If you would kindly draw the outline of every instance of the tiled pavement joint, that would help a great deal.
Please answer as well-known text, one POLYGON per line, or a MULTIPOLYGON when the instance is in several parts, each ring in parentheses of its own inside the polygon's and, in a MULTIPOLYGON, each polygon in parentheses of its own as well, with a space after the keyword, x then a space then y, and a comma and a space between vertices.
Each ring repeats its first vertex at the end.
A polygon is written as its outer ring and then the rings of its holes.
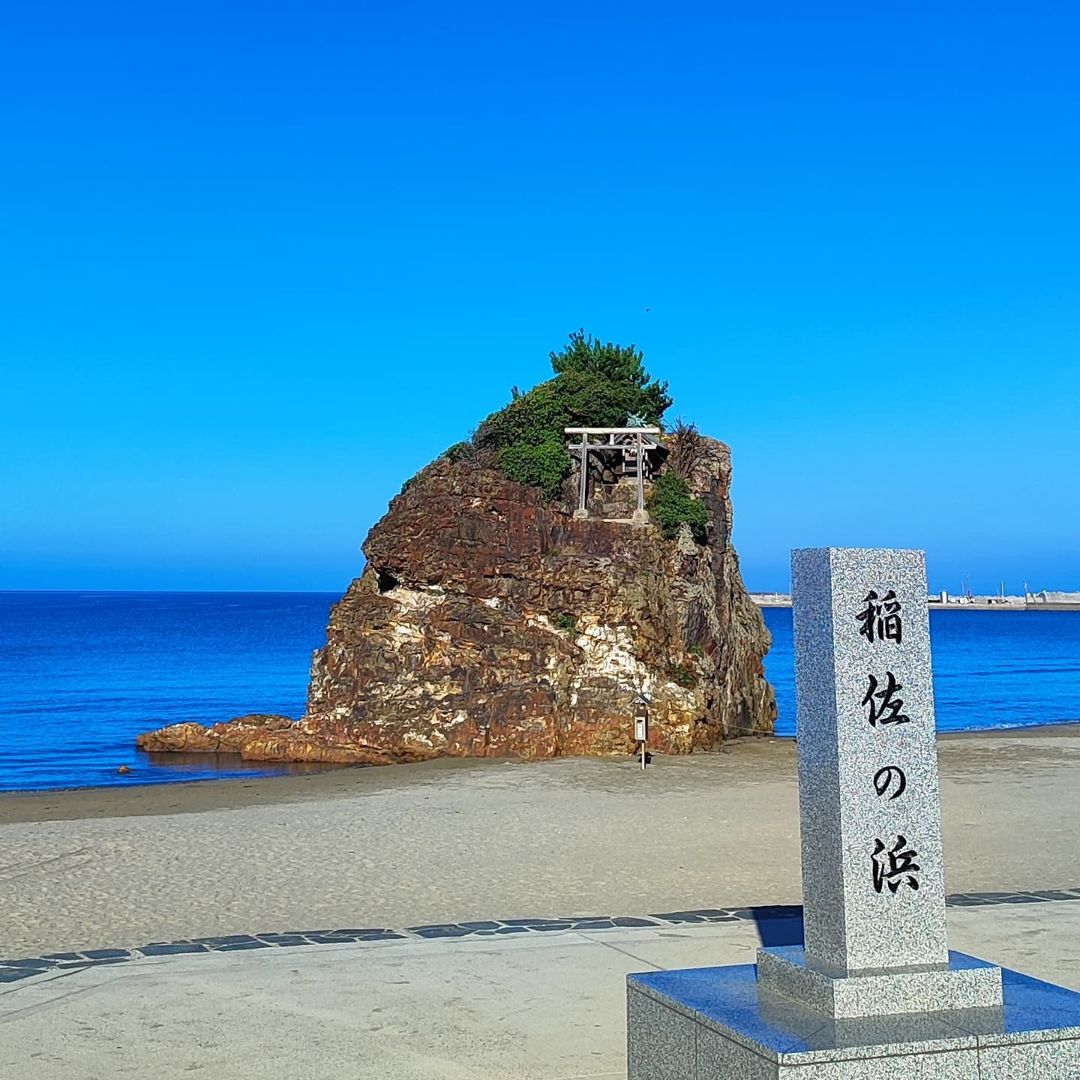
MULTIPOLYGON (((602 916, 559 918, 527 918, 419 925, 405 928, 352 928, 200 937, 168 942, 154 942, 135 949, 98 949, 48 954, 37 958, 0 959, 0 986, 54 972, 125 963, 145 957, 282 948, 317 945, 458 938, 490 938, 544 933, 597 931, 602 929, 667 928, 674 926, 802 918, 802 907, 792 905, 675 911, 644 916, 602 916)), ((1080 888, 1023 892, 958 893, 947 898, 948 906, 963 907, 1067 901, 1080 901, 1080 888)))

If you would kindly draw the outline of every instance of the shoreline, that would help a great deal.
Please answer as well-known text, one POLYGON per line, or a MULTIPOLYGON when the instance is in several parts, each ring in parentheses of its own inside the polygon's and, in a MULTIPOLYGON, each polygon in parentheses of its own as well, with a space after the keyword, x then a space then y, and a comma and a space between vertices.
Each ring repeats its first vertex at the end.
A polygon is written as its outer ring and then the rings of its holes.
MULTIPOLYGON (((236 810, 260 806, 284 805, 375 794, 454 781, 464 774, 494 773, 508 766, 531 770, 571 762, 623 771, 629 762, 637 770, 637 757, 571 757, 531 761, 515 758, 442 758, 417 763, 380 766, 346 765, 304 774, 151 783, 129 786, 103 786, 20 792, 0 792, 0 826, 18 823, 154 816, 236 810)), ((1060 737, 1080 740, 1080 721, 991 729, 938 732, 939 743, 964 741, 975 744, 1012 738, 1030 741, 1060 737)), ((757 747, 785 747, 794 762, 795 741, 792 735, 746 736, 730 740, 719 752, 682 755, 653 755, 651 769, 683 765, 687 767, 736 754, 753 756, 757 747)))

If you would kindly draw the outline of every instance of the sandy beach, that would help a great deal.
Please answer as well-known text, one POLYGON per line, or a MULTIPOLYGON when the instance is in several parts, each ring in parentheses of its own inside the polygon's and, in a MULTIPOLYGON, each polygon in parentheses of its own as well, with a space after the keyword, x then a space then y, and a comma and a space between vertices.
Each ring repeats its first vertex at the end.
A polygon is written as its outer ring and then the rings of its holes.
MULTIPOLYGON (((569 759, 535 763, 507 761, 439 761, 421 765, 341 770, 309 776, 0 797, 0 955, 13 958, 71 949, 125 947, 201 935, 367 926, 403 926, 470 919, 644 913, 677 909, 800 902, 795 746, 785 739, 735 741, 723 754, 657 759, 643 775, 632 760, 569 759)), ((949 892, 1068 888, 1080 885, 1080 726, 944 736, 939 740, 947 882, 949 892)))

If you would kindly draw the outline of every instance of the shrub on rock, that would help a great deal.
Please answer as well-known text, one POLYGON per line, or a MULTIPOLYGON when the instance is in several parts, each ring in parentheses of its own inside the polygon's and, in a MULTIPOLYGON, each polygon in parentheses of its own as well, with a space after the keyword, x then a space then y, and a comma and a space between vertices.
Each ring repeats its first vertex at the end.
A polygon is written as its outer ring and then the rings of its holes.
POLYGON ((707 539, 707 526, 709 518, 707 507, 691 494, 687 481, 675 473, 668 471, 657 477, 653 484, 648 503, 649 510, 665 538, 674 538, 683 524, 688 525, 695 540, 704 544, 707 539))

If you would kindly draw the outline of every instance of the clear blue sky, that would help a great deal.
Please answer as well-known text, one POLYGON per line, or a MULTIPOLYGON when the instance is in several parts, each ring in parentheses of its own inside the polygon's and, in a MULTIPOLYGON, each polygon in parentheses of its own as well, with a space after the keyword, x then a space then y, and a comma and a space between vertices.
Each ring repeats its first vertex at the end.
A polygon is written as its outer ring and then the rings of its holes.
POLYGON ((361 568, 358 544, 405 479, 521 387, 548 376, 547 354, 576 327, 643 348, 651 371, 671 381, 675 409, 734 448, 736 540, 750 588, 787 587, 789 548, 826 543, 926 547, 933 587, 1080 587, 1080 73, 1080 13, 1068 3, 986 4, 281 3, 80 4, 10 5, 0 27, 0 588, 342 588, 361 568))

